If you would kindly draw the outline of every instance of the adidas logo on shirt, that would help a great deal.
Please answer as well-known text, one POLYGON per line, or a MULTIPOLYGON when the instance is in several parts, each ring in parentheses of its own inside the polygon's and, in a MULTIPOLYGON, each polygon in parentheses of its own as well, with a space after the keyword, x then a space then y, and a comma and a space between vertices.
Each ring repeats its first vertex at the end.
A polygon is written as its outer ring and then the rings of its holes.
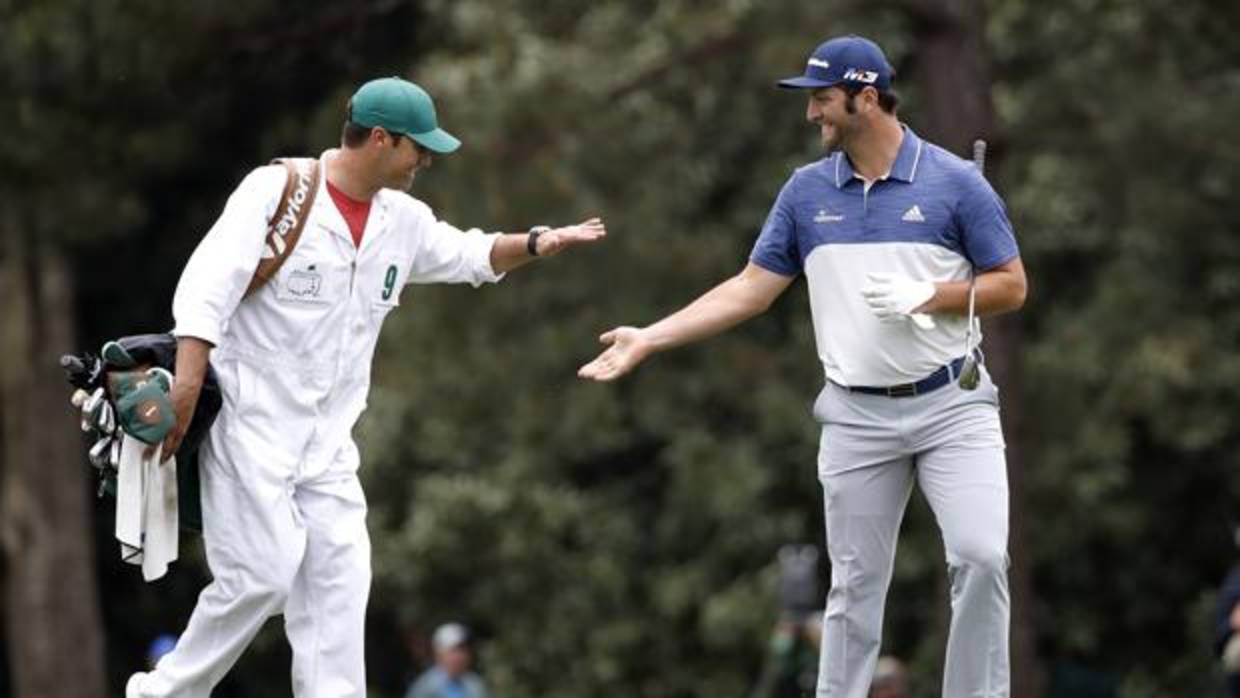
POLYGON ((918 205, 914 205, 906 211, 902 216, 902 220, 908 222, 914 222, 921 223, 926 221, 918 205))

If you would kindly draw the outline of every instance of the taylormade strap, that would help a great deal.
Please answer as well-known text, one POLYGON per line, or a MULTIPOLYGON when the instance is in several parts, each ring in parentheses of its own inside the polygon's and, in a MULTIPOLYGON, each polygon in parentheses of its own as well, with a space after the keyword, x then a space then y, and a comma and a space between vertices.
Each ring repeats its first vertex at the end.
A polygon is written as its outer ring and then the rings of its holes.
POLYGON ((287 169, 287 181, 279 204, 269 223, 262 257, 245 293, 245 297, 260 288, 274 276, 296 246, 304 227, 318 190, 320 172, 319 161, 313 158, 273 159, 273 163, 281 163, 287 169))

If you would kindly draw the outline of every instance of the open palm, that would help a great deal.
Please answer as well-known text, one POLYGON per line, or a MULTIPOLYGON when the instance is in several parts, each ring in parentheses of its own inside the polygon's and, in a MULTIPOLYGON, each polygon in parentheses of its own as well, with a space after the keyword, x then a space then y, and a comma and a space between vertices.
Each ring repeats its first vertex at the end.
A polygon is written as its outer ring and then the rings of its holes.
POLYGON ((606 229, 602 220, 598 218, 592 218, 575 225, 549 230, 538 238, 537 244, 539 256, 553 256, 570 247, 582 244, 596 242, 606 236, 606 229))
POLYGON ((651 353, 650 345, 642 331, 633 327, 618 327, 600 335, 600 343, 611 345, 592 361, 581 367, 578 372, 578 377, 598 381, 610 381, 622 376, 631 370, 651 353))

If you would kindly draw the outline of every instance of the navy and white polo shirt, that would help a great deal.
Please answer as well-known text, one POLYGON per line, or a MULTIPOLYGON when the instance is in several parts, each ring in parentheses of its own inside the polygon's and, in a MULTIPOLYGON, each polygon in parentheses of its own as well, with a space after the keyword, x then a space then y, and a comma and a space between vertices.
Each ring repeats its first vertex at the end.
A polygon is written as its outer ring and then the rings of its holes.
POLYGON ((967 322, 963 315, 935 315, 936 329, 922 330, 909 321, 879 322, 860 295, 868 272, 897 272, 919 280, 936 282, 968 279, 971 267, 981 273, 1016 258, 1020 253, 1002 201, 973 164, 921 139, 906 126, 900 148, 889 175, 867 187, 842 151, 796 170, 779 194, 750 256, 751 262, 786 277, 806 274, 818 351, 827 379, 845 386, 886 386, 918 381, 963 354, 967 322))

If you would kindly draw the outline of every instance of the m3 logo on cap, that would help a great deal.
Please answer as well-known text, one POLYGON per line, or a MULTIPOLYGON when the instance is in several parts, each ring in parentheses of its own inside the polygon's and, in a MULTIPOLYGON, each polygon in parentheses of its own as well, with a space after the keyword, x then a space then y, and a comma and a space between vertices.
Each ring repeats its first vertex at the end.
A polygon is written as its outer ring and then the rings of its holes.
POLYGON ((867 83, 874 83, 878 78, 878 73, 874 71, 862 70, 854 68, 850 68, 843 73, 843 80, 867 83))

